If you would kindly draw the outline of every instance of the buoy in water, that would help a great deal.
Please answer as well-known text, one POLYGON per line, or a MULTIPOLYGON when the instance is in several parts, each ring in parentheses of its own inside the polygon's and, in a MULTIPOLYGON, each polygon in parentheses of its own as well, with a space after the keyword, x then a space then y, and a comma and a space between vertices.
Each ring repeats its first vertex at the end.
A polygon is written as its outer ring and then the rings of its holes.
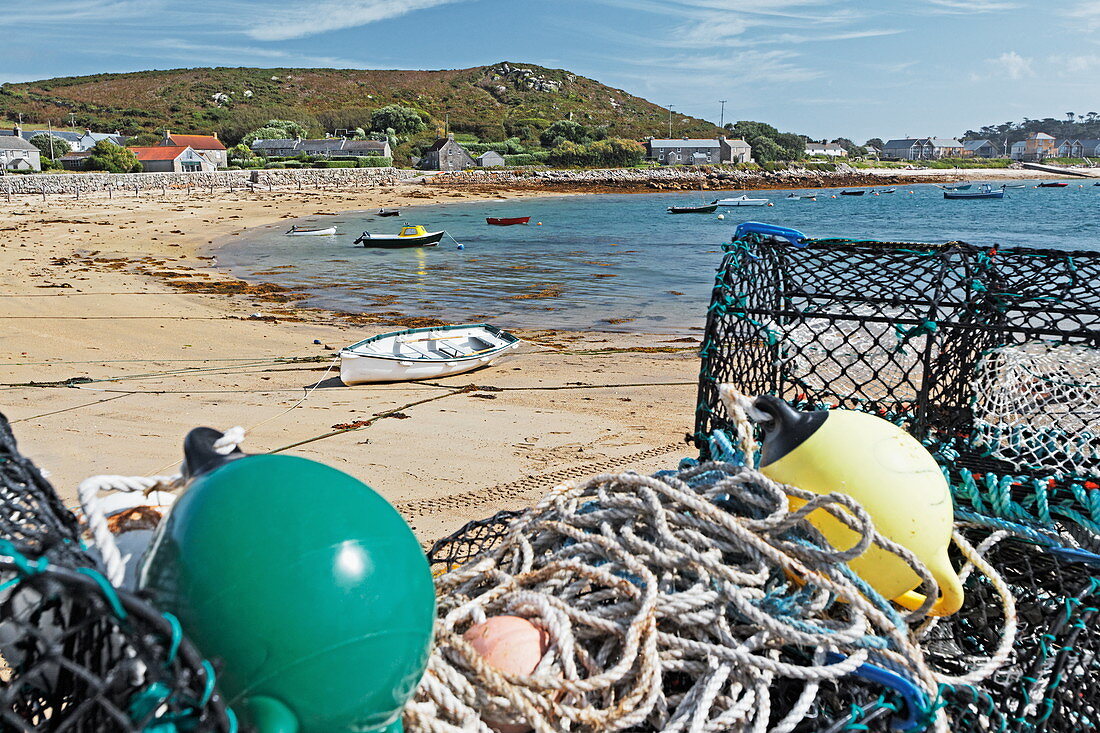
POLYGON ((836 195, 832 195, 831 197, 832 199, 836 199, 837 197, 836 195))
POLYGON ((723 220, 725 219, 725 215, 723 214, 718 214, 717 217, 718 220, 723 220))
POLYGON ((428 658, 434 620, 434 588, 428 564, 413 532, 393 507, 370 487, 341 471, 307 459, 283 455, 218 454, 212 446, 222 433, 203 427, 190 432, 185 443, 184 475, 192 481, 160 525, 139 573, 139 585, 161 610, 172 613, 205 656, 223 660, 217 684, 248 730, 313 732, 330 731, 389 731, 422 676, 428 658))
POLYGON ((464 244, 461 244, 461 243, 457 245, 457 249, 460 250, 464 250, 464 244))
POLYGON ((774 205, 774 203, 768 203, 767 206, 769 207, 773 207, 774 205))
POLYGON ((543 225, 541 221, 536 223, 537 226, 541 226, 543 225))
MULTIPOLYGON (((953 526, 953 503, 948 485, 934 458, 919 442, 895 424, 866 413, 847 410, 800 412, 775 396, 762 395, 752 405, 771 419, 761 424, 765 432, 759 471, 776 481, 824 495, 836 490, 852 496, 868 511, 878 532, 910 550, 931 571, 942 593, 929 612, 935 615, 951 615, 960 609, 965 595, 948 555, 953 526)), ((898 556, 874 545, 847 564, 883 596, 915 610, 925 599, 913 590, 921 584, 918 575, 898 556)), ((823 510, 814 510, 807 517, 838 550, 854 546, 860 536, 823 510)), ((792 497, 792 508, 805 503, 792 497)))

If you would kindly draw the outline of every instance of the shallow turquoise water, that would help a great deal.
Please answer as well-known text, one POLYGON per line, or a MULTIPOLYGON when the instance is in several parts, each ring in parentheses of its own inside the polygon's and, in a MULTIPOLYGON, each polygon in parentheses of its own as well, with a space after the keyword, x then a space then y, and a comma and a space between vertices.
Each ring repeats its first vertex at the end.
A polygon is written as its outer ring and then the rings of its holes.
POLYGON ((277 283, 312 294, 306 304, 335 310, 433 316, 451 322, 489 320, 501 326, 675 332, 702 326, 720 250, 740 221, 753 220, 793 227, 812 237, 830 236, 928 242, 963 240, 974 244, 1100 250, 1100 187, 1074 180, 1066 189, 1011 189, 1004 200, 945 201, 939 188, 928 185, 898 187, 894 195, 831 198, 838 190, 822 190, 817 202, 783 200, 789 191, 751 193, 752 197, 769 197, 775 206, 726 209, 724 221, 713 215, 667 215, 665 207, 700 202, 700 193, 586 195, 422 206, 403 210, 401 218, 378 219, 366 211, 305 218, 296 223, 338 224, 337 237, 285 237, 290 222, 246 232, 218 251, 218 262, 239 278, 277 283), (351 244, 360 232, 394 233, 405 220, 433 231, 444 229, 466 247, 460 251, 448 237, 436 248, 397 250, 366 249, 351 244), (529 226, 496 227, 485 224, 485 217, 532 216, 529 226))

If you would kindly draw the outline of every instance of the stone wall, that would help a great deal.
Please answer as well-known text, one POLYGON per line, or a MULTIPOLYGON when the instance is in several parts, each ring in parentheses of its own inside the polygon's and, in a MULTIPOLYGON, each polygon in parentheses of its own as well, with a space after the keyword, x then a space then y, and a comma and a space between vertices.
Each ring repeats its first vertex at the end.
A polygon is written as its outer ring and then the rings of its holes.
POLYGON ((96 172, 57 174, 11 175, 0 178, 0 197, 7 194, 38 195, 72 195, 104 193, 111 191, 122 193, 184 189, 190 186, 197 189, 242 189, 252 185, 263 188, 336 188, 369 187, 391 185, 407 179, 423 177, 422 172, 390 168, 338 168, 334 169, 270 169, 184 173, 138 173, 120 174, 96 172))

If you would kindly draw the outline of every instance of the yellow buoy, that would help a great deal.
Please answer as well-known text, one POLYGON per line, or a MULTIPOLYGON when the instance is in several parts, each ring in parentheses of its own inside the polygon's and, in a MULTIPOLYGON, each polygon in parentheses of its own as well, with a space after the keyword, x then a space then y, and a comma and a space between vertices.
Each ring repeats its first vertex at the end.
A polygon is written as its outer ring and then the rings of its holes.
MULTIPOLYGON (((953 505, 949 487, 935 459, 918 441, 894 424, 867 413, 845 410, 799 412, 774 396, 760 396, 753 405, 771 418, 762 424, 766 435, 762 448, 760 471, 773 480, 820 494, 839 492, 851 496, 867 510, 880 534, 912 551, 934 576, 941 592, 930 613, 949 616, 961 608, 964 596, 961 583, 947 555, 953 528, 953 505)), ((882 595, 914 610, 922 604, 925 598, 914 591, 920 584, 919 576, 898 556, 874 545, 847 564, 882 595)), ((860 536, 821 508, 807 517, 838 550, 856 545, 860 536)), ((794 508, 806 503, 791 497, 794 508)))

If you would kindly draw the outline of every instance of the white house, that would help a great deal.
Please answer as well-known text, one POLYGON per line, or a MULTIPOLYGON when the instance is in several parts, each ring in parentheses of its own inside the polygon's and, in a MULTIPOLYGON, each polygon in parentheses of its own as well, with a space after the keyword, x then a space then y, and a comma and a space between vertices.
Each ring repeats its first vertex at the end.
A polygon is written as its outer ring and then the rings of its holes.
POLYGON ((812 156, 843 157, 847 157, 848 153, 843 147, 835 143, 829 143, 825 144, 819 143, 807 143, 805 147, 805 154, 812 156))
POLYGON ((215 166, 205 157, 189 146, 155 146, 151 147, 134 147, 128 148, 135 153, 145 172, 207 172, 216 170, 215 166))
POLYGON ((37 147, 21 137, 12 135, 0 137, 0 169, 7 171, 41 171, 41 154, 37 147))

